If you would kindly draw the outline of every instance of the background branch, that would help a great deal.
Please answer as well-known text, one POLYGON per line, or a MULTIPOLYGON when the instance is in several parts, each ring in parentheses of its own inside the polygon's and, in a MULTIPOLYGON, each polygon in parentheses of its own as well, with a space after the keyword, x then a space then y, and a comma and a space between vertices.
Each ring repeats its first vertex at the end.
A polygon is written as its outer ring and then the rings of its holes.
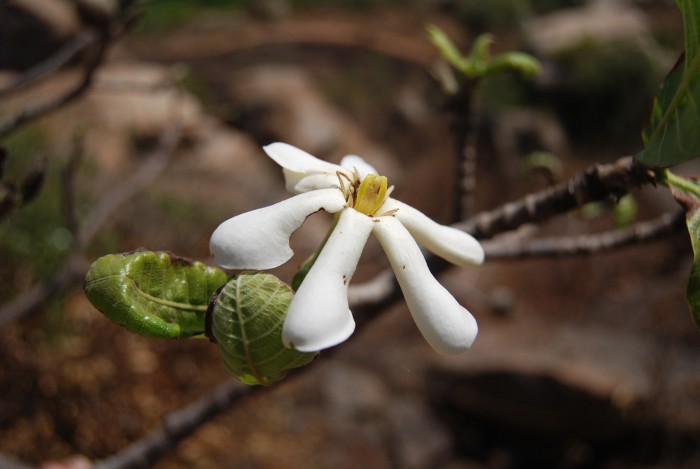
POLYGON ((90 88, 93 80, 94 74, 102 62, 111 41, 110 36, 104 36, 98 43, 96 49, 85 65, 83 75, 80 81, 70 89, 62 94, 46 99, 46 100, 25 108, 14 115, 7 118, 0 125, 0 138, 6 137, 11 132, 23 125, 28 123, 53 111, 77 99, 90 88))
POLYGON ((149 467, 172 450, 179 442, 191 434, 198 428, 208 421, 246 398, 263 393, 271 388, 260 386, 246 386, 234 378, 220 385, 203 397, 182 409, 172 412, 164 417, 163 427, 132 444, 116 454, 95 463, 95 469, 132 469, 149 467))
POLYGON ((627 228, 588 235, 533 239, 521 241, 515 241, 511 239, 504 239, 486 240, 482 244, 486 253, 486 260, 509 259, 517 259, 533 257, 554 257, 576 255, 587 255, 653 240, 672 233, 679 232, 685 227, 685 215, 683 211, 676 213, 666 213, 655 219, 633 224, 627 228))
POLYGON ((104 19, 105 23, 99 25, 99 30, 83 32, 48 59, 32 68, 21 77, 7 89, 0 91, 0 96, 9 94, 22 88, 54 72, 67 63, 80 52, 84 52, 83 73, 81 79, 72 87, 62 93, 24 108, 0 123, 0 138, 5 137, 14 130, 67 104, 79 98, 91 87, 95 73, 102 63, 111 44, 135 24, 140 13, 141 6, 137 0, 125 0, 120 2, 118 8, 113 17, 104 19), (92 49, 87 46, 94 45, 92 49))
POLYGON ((65 65, 79 53, 84 50, 95 41, 96 37, 95 33, 91 31, 84 31, 62 47, 54 54, 46 60, 36 65, 25 72, 14 82, 8 86, 0 90, 0 98, 21 90, 35 82, 50 75, 58 70, 65 65))
POLYGON ((527 223, 542 222, 555 215, 562 214, 591 202, 613 197, 618 198, 625 194, 629 189, 655 183, 654 175, 650 170, 636 163, 632 156, 626 156, 610 164, 597 164, 561 184, 527 195, 523 198, 506 204, 494 210, 480 213, 465 222, 454 225, 480 239, 489 238, 500 233, 513 230, 527 223))
POLYGON ((158 147, 134 173, 120 184, 104 194, 75 236, 75 241, 67 260, 49 280, 40 283, 0 307, 0 327, 23 315, 35 310, 56 292, 64 289, 69 285, 83 279, 88 267, 83 257, 83 250, 120 207, 146 188, 163 172, 176 148, 181 136, 181 125, 175 124, 166 128, 161 135, 158 147))
POLYGON ((453 125, 453 133, 456 139, 457 165, 457 178, 455 182, 455 204, 452 218, 454 222, 465 220, 473 213, 474 205, 474 195, 477 185, 476 173, 477 169, 477 148, 479 113, 475 92, 476 88, 475 83, 468 83, 463 85, 459 92, 452 100, 449 106, 456 115, 456 121, 453 125))

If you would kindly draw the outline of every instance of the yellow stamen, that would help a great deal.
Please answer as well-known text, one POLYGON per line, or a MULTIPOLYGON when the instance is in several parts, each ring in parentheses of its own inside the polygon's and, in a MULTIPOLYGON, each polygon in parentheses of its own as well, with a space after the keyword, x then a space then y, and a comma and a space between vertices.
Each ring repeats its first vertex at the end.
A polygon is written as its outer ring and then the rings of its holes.
POLYGON ((369 216, 373 216, 385 201, 387 194, 387 177, 375 174, 368 174, 362 181, 358 189, 353 206, 354 209, 369 216))

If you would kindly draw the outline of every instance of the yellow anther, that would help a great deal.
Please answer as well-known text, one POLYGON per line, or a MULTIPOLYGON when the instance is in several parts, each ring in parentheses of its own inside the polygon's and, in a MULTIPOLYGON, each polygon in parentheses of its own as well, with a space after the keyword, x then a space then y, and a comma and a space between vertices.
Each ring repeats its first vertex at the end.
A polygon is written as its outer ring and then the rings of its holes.
POLYGON ((353 207, 356 210, 369 216, 373 216, 385 201, 387 194, 387 177, 375 174, 368 174, 362 181, 357 191, 353 207))

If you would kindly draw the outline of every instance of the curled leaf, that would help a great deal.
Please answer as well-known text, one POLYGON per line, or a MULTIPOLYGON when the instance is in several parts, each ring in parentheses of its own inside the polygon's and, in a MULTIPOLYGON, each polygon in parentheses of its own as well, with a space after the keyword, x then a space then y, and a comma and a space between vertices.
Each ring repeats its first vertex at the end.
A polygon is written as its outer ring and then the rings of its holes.
POLYGON ((199 262, 184 259, 165 252, 136 251, 129 253, 108 255, 100 258, 93 263, 87 274, 84 288, 89 301, 110 320, 139 335, 157 338, 186 338, 204 333, 205 315, 210 299, 214 292, 226 282, 228 276, 222 271, 199 262))
POLYGON ((694 255, 693 262, 686 290, 686 295, 691 315, 696 327, 700 330, 700 182, 678 176, 666 169, 661 175, 660 182, 668 186, 673 196, 684 208, 686 212, 686 222, 694 255))
POLYGON ((221 350, 225 365, 238 379, 247 384, 256 384, 269 385, 283 378, 290 369, 308 364, 315 357, 316 353, 305 353, 286 348, 282 341, 282 327, 293 293, 290 287, 273 275, 265 273, 244 273, 228 281, 212 300, 207 316, 207 335, 217 343, 221 350))

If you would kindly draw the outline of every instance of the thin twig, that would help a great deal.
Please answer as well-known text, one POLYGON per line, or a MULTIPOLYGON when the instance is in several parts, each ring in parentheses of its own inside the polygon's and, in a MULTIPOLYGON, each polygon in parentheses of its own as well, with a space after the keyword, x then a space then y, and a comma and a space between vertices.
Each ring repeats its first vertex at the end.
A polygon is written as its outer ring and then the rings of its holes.
POLYGON ((260 386, 247 386, 232 378, 216 388, 203 397, 182 409, 172 412, 164 417, 163 426, 157 430, 127 447, 123 450, 105 459, 95 462, 94 469, 131 469, 151 467, 154 463, 167 454, 182 440, 191 434, 205 423, 236 404, 251 396, 260 394, 271 388, 260 386))
POLYGON ((83 160, 85 151, 84 147, 85 145, 84 138, 80 135, 75 135, 73 139, 73 148, 65 165, 61 173, 61 206, 65 221, 66 227, 71 233, 75 234, 78 230, 78 218, 75 207, 75 180, 79 167, 83 160))
POLYGON ((94 31, 84 31, 62 47, 54 54, 46 60, 36 65, 25 72, 14 82, 8 86, 0 90, 0 98, 18 91, 50 75, 58 70, 66 64, 79 53, 87 48, 96 38, 94 31))
POLYGON ((165 169, 178 144, 181 134, 181 125, 175 124, 164 129, 158 146, 151 156, 138 168, 134 171, 133 175, 111 190, 103 195, 75 237, 74 243, 68 258, 61 268, 49 279, 36 285, 25 293, 0 306, 0 327, 30 312, 34 311, 56 292, 64 289, 84 277, 87 267, 83 254, 84 249, 117 210, 133 197, 148 187, 165 169))
POLYGON ((178 122, 166 127, 161 134, 158 145, 154 151, 136 171, 126 180, 110 191, 108 195, 101 198, 99 202, 85 222, 79 237, 82 249, 108 221, 111 216, 124 204, 133 197, 148 187, 163 171, 167 166, 179 143, 182 133, 182 125, 178 122))
POLYGON ((482 242, 487 260, 508 259, 519 259, 533 257, 554 257, 578 255, 588 255, 654 240, 661 237, 681 230, 684 226, 685 215, 683 211, 676 213, 666 213, 655 219, 636 223, 626 228, 589 235, 543 238, 512 242, 513 241, 496 239, 482 242))
POLYGON ((520 200, 508 203, 494 210, 480 213, 466 221, 454 226, 471 234, 479 239, 489 238, 500 233, 513 230, 528 223, 542 222, 555 215, 562 214, 593 201, 603 200, 610 197, 620 197, 630 189, 655 182, 653 173, 637 163, 630 155, 619 159, 615 163, 595 165, 565 182, 536 193, 529 194, 520 200))
POLYGON ((476 86, 470 83, 463 84, 463 89, 453 99, 452 107, 457 115, 453 130, 457 140, 456 146, 457 154, 457 178, 455 182, 455 203, 452 220, 456 222, 466 220, 474 211, 474 194, 476 190, 478 124, 479 112, 475 94, 476 86))
POLYGON ((104 36, 98 41, 96 49, 92 51, 92 55, 88 61, 84 66, 84 70, 82 78, 76 85, 62 94, 57 96, 53 96, 43 101, 23 109, 17 113, 5 119, 0 125, 0 138, 4 137, 21 126, 60 108, 82 96, 90 87, 93 81, 94 74, 101 64, 112 39, 110 36, 104 36))

